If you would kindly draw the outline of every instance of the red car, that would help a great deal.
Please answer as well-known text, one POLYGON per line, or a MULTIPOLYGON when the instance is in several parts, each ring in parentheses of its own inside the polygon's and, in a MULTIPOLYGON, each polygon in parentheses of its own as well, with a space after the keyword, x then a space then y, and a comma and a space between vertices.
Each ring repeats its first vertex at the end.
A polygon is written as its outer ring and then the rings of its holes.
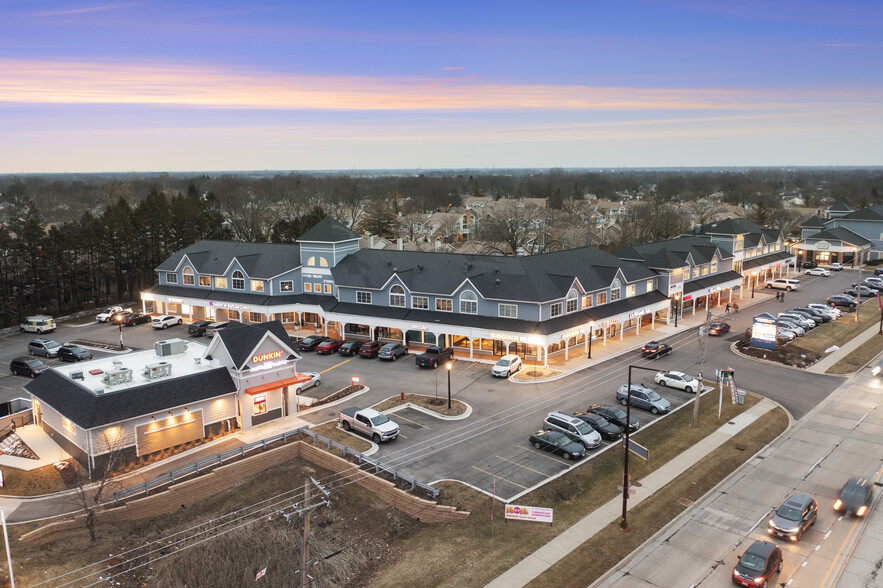
POLYGON ((783 562, 782 552, 775 544, 765 541, 755 541, 744 553, 735 567, 732 574, 732 580, 735 584, 748 587, 766 588, 776 575, 781 571, 783 562))
POLYGON ((327 354, 336 353, 340 348, 343 343, 342 340, 333 339, 329 339, 321 343, 316 347, 315 352, 318 354, 327 354))
POLYGON ((359 355, 365 358, 376 358, 382 345, 379 341, 370 341, 363 344, 359 350, 359 355))

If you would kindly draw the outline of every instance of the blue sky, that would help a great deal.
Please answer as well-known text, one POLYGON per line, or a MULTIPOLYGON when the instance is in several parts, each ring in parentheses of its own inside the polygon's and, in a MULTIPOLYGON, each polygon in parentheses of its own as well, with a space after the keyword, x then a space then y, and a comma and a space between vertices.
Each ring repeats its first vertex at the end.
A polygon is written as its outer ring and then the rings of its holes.
POLYGON ((100 171, 290 169, 715 166, 768 165, 879 165, 883 132, 883 2, 747 1, 735 3, 687 1, 557 2, 221 2, 0 0, 0 173, 100 171))

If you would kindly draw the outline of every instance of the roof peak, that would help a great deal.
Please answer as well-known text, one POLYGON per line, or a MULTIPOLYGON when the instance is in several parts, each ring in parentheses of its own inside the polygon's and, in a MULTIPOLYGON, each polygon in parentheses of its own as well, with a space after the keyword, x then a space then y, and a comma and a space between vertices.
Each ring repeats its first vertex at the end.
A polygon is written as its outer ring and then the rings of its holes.
POLYGON ((300 242, 316 242, 335 243, 345 241, 361 239, 360 235, 354 232, 332 217, 327 216, 301 236, 297 241, 300 242))

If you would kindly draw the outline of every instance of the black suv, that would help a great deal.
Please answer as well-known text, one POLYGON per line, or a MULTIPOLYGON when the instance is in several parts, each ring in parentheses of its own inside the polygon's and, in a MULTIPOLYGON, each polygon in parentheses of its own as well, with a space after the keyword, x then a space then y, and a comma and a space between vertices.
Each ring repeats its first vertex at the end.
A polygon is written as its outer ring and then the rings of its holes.
POLYGON ((616 425, 610 422, 601 415, 584 412, 575 412, 573 416, 587 423, 595 430, 606 440, 616 440, 622 438, 622 430, 616 425))
MULTIPOLYGON (((624 432, 626 428, 627 412, 615 406, 609 405, 592 405, 586 412, 599 415, 603 417, 610 422, 616 425, 624 432)), ((628 423, 629 431, 633 432, 637 430, 640 425, 639 420, 632 416, 628 423)))
POLYGON ((74 362, 92 359, 92 353, 82 347, 73 345, 66 345, 59 348, 58 353, 58 358, 64 362, 74 362))
POLYGON ((641 347, 643 357, 654 359, 668 354, 672 351, 672 347, 668 344, 659 342, 652 341, 641 347))
POLYGON ((770 534, 796 541, 800 540, 807 528, 815 523, 818 512, 818 504, 816 500, 809 496, 802 494, 794 494, 787 499, 774 513, 772 517, 768 522, 768 530, 770 534))
POLYGON ((834 510, 848 514, 852 513, 860 517, 865 515, 871 502, 873 495, 874 482, 870 480, 856 477, 848 480, 841 490, 837 499, 834 504, 834 510))
POLYGON ((331 339, 330 337, 320 336, 310 336, 302 340, 297 343, 297 351, 315 351, 316 347, 322 342, 327 341, 331 339))
POLYGON ((21 356, 13 359, 10 363, 10 372, 14 375, 28 376, 34 378, 46 370, 50 367, 40 360, 26 356, 21 356))
POLYGON ((188 334, 192 336, 204 336, 206 333, 207 327, 214 322, 210 320, 199 320, 201 321, 196 321, 188 325, 188 334))

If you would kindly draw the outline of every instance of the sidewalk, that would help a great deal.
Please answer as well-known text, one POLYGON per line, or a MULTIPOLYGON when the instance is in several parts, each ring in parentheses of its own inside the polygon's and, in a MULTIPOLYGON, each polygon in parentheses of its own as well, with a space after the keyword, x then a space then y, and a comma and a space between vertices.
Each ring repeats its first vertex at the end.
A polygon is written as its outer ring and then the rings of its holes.
POLYGON ((807 368, 807 371, 820 374, 824 374, 831 367, 847 355, 878 334, 879 330, 879 325, 875 324, 864 331, 835 351, 829 354, 811 366, 807 368))
MULTIPOLYGON (((540 575, 550 567, 621 516, 622 500, 617 496, 603 505, 512 567, 487 585, 493 588, 507 588, 525 586, 540 575)), ((774 402, 764 399, 717 430, 699 444, 693 446, 643 479, 641 487, 635 487, 636 493, 630 499, 629 508, 633 508, 682 474, 700 460, 725 443, 733 436, 775 407, 774 402)))

